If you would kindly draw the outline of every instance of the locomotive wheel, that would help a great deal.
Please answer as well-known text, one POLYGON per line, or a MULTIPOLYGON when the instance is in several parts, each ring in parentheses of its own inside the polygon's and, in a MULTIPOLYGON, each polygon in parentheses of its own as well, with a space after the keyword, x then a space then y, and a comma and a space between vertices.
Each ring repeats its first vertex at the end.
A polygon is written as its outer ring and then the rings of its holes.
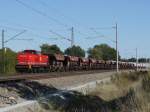
POLYGON ((32 69, 33 73, 37 73, 37 69, 39 68, 34 68, 32 69))
POLYGON ((32 69, 28 69, 27 72, 28 73, 32 73, 32 69))
POLYGON ((16 72, 23 73, 26 71, 22 69, 16 69, 16 72))
POLYGON ((46 67, 44 67, 44 71, 45 73, 49 72, 49 69, 46 67))

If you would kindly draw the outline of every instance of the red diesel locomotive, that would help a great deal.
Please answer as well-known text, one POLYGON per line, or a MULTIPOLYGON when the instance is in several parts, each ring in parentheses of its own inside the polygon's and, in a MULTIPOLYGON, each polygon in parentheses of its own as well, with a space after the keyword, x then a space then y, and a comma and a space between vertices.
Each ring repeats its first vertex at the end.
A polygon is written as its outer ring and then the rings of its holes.
POLYGON ((37 50, 25 50, 23 51, 18 53, 17 56, 17 60, 16 69, 19 73, 20 72, 26 71, 31 72, 31 70, 34 72, 42 70, 46 70, 44 71, 48 70, 49 63, 48 62, 48 56, 46 55, 40 54, 42 53, 35 51, 37 50))
MULTIPOLYGON (((21 72, 35 72, 33 73, 40 72, 46 72, 63 71, 67 71, 84 70, 111 70, 116 69, 116 61, 108 61, 98 60, 90 58, 82 58, 74 56, 65 56, 61 54, 43 54, 34 50, 25 50, 23 51, 18 53, 17 58, 16 71, 21 72)), ((123 62, 119 62, 119 69, 134 69, 136 68, 134 64, 133 63, 123 62)))

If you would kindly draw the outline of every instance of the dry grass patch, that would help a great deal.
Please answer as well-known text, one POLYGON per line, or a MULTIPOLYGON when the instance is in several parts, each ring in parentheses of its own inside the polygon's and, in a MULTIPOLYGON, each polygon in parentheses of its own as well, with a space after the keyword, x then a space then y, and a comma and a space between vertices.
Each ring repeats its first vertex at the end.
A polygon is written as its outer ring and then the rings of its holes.
POLYGON ((94 91, 88 94, 92 95, 96 95, 107 101, 109 101, 118 97, 118 96, 122 96, 122 94, 118 87, 114 84, 112 83, 107 84, 105 86, 105 84, 100 86, 98 85, 94 91))
POLYGON ((104 85, 98 85, 98 86, 94 92, 90 93, 92 95, 96 95, 103 99, 105 101, 107 101, 107 104, 110 110, 113 110, 110 112, 150 112, 150 73, 136 72, 134 73, 122 73, 121 75, 117 75, 116 73, 115 77, 112 77, 112 82, 108 84, 104 85))

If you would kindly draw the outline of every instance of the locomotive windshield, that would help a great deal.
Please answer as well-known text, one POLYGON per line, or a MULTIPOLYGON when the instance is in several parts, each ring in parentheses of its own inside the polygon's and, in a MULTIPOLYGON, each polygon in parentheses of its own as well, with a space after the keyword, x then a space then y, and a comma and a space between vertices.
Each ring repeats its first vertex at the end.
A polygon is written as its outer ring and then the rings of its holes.
POLYGON ((36 50, 24 50, 23 53, 29 53, 34 54, 38 54, 36 50))

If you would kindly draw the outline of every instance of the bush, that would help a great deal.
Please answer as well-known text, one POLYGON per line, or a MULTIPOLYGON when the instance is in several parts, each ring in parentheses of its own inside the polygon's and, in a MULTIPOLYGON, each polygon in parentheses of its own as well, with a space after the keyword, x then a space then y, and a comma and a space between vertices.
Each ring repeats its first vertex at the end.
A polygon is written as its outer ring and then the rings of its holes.
MULTIPOLYGON (((5 73, 14 73, 15 72, 16 58, 16 53, 15 52, 8 48, 7 49, 7 50, 5 54, 5 64, 4 62, 5 66, 5 73)), ((2 65, 3 67, 2 56, 2 50, 0 50, 0 72, 1 74, 3 72, 2 67, 3 69, 2 65)))
POLYGON ((150 91, 150 76, 148 75, 146 76, 144 76, 142 82, 142 86, 145 91, 149 93, 150 91))

